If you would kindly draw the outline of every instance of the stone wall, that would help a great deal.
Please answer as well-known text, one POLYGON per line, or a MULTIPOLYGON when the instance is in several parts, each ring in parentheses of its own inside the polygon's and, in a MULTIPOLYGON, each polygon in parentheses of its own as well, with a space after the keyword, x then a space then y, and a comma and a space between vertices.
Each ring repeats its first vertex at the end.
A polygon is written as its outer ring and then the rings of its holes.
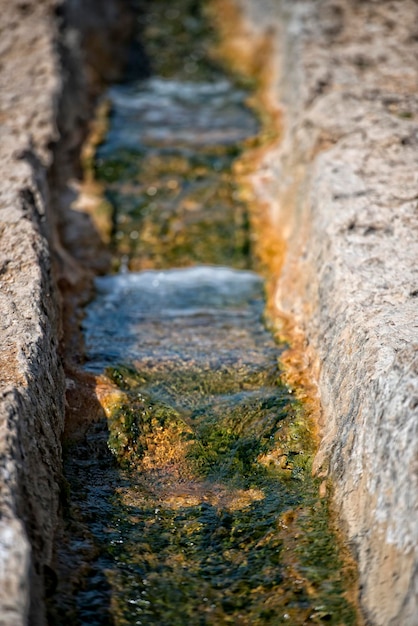
POLYGON ((268 151, 252 181, 254 197, 270 214, 271 222, 284 241, 285 260, 276 289, 277 312, 292 320, 294 333, 304 332, 306 357, 317 378, 322 407, 321 428, 322 443, 316 461, 316 471, 333 477, 334 503, 359 564, 361 588, 360 599, 367 623, 382 626, 413 626, 418 623, 418 475, 418 117, 418 29, 418 5, 413 0, 371 1, 327 0, 309 1, 235 0, 244 19, 235 46, 259 49, 263 36, 270 40, 270 51, 265 60, 266 96, 281 111, 282 131, 280 142, 268 151))
POLYGON ((68 254, 60 243, 66 203, 62 201, 68 180, 76 174, 78 154, 94 98, 105 80, 115 78, 123 60, 116 48, 129 34, 129 18, 121 1, 106 2, 69 0, 63 4, 55 0, 30 0, 15 2, 0 0, 0 135, 0 308, 1 312, 0 355, 0 626, 41 625, 45 623, 44 597, 55 578, 49 566, 62 486, 61 469, 61 436, 64 424, 65 377, 59 347, 61 336, 61 314, 57 283, 66 280, 76 284, 85 272, 68 254))
POLYGON ((30 610, 34 624, 41 623, 42 609, 30 604, 30 596, 37 602, 43 593, 43 568, 51 556, 51 540, 56 520, 60 471, 60 435, 63 427, 64 397, 64 377, 57 354, 59 320, 57 301, 53 288, 51 260, 48 243, 49 225, 46 218, 50 203, 45 171, 51 161, 50 142, 56 140, 56 102, 60 87, 56 55, 53 44, 55 32, 53 1, 37 2, 20 3, 1 2, 1 33, 0 114, 2 139, 0 143, 0 204, 1 238, 0 248, 1 314, 0 463, 0 623, 5 626, 26 624, 30 610))

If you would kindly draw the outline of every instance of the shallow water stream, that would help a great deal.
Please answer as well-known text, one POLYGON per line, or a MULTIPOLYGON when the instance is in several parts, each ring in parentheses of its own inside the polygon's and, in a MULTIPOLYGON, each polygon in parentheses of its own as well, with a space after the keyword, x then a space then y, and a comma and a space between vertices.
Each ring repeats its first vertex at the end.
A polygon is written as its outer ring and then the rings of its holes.
POLYGON ((103 417, 91 423, 82 438, 67 442, 65 466, 69 489, 65 512, 66 523, 57 552, 60 576, 57 593, 50 606, 50 622, 56 624, 246 625, 329 623, 355 624, 355 611, 346 598, 350 575, 338 555, 337 542, 329 526, 327 501, 318 497, 318 481, 310 475, 314 443, 302 408, 293 398, 292 391, 281 382, 278 362, 283 347, 277 344, 265 324, 263 280, 252 270, 248 209, 239 199, 232 163, 258 131, 259 123, 246 105, 247 94, 204 58, 203 35, 207 36, 197 4, 185 0, 178 10, 158 1, 146 10, 142 37, 152 53, 163 33, 171 32, 173 47, 156 61, 158 76, 109 89, 111 113, 109 130, 95 157, 95 170, 112 210, 111 245, 116 273, 96 280, 96 296, 84 311, 85 375, 95 377, 103 417))

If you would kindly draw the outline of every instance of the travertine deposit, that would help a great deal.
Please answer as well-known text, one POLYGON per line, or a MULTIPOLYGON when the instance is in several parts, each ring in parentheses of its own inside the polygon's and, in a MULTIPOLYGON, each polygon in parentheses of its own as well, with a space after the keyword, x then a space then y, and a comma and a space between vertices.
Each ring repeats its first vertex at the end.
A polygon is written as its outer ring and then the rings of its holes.
MULTIPOLYGON (((322 407, 322 443, 317 459, 317 471, 333 477, 335 505, 360 566, 361 604, 368 623, 378 626, 414 626, 418 623, 417 554, 417 458, 418 388, 417 325, 418 191, 417 4, 412 0, 363 1, 335 0, 234 0, 243 18, 229 34, 237 49, 268 64, 263 73, 268 102, 282 113, 281 140, 266 153, 252 181, 255 202, 263 205, 285 246, 284 264, 277 285, 277 308, 305 338, 306 362, 317 375, 322 407)), ((65 290, 83 282, 85 271, 65 250, 75 216, 66 209, 75 187, 67 184, 76 173, 77 157, 93 99, 103 81, 116 77, 120 58, 110 47, 129 35, 129 20, 120 2, 33 0, 12 3, 1 0, 0 49, 0 231, 1 375, 0 398, 0 626, 45 625, 44 597, 55 578, 50 566, 53 533, 57 522, 61 481, 61 438, 64 416, 64 373, 58 348, 61 322, 57 283, 65 290)))

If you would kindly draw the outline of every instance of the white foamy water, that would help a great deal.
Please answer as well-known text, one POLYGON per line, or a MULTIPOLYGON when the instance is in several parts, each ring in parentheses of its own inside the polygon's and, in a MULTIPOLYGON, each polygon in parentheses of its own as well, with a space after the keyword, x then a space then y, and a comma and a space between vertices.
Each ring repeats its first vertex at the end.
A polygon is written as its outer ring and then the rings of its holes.
POLYGON ((199 266, 190 268, 120 274, 98 278, 96 282, 97 296, 87 308, 84 323, 89 370, 99 371, 110 364, 129 363, 149 358, 167 361, 175 359, 181 361, 214 359, 216 354, 222 354, 233 360, 242 359, 246 351, 246 358, 258 363, 259 357, 256 347, 258 333, 265 334, 261 319, 264 307, 263 282, 254 272, 236 270, 224 267, 199 266))
POLYGON ((104 153, 117 147, 135 149, 141 144, 179 144, 192 146, 211 145, 227 145, 236 143, 256 134, 258 126, 253 114, 245 107, 246 94, 225 80, 215 82, 199 83, 157 78, 153 78, 133 85, 125 86, 117 86, 109 90, 108 94, 112 104, 112 127, 107 139, 107 145, 101 150, 104 153))

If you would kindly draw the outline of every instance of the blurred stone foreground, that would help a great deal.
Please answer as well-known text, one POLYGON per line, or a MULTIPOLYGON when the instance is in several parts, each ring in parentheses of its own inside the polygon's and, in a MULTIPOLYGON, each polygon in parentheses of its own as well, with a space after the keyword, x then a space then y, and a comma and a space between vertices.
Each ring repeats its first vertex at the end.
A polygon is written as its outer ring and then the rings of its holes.
MULTIPOLYGON (((277 287, 276 308, 291 320, 294 334, 303 334, 307 361, 317 379, 322 404, 321 427, 322 442, 316 463, 316 471, 333 479, 335 507, 360 568, 360 600, 367 624, 379 626, 416 626, 418 622, 418 475, 418 6, 414 0, 373 1, 325 0, 234 0, 239 16, 229 34, 232 48, 254 60, 263 47, 263 72, 269 103, 281 111, 281 141, 265 154, 261 167, 252 177, 253 193, 279 231, 287 250, 277 287)), ((76 231, 95 238, 89 218, 72 215, 68 207, 75 193, 68 183, 78 175, 77 157, 95 97, 103 84, 116 78, 124 60, 121 51, 130 34, 131 18, 123 0, 11 1, 0 0, 0 286, 1 332, 0 445, 0 626, 45 625, 44 598, 54 577, 50 565, 61 490, 61 436, 64 428, 65 382, 62 364, 61 296, 84 290, 90 277, 67 248, 76 231)))

